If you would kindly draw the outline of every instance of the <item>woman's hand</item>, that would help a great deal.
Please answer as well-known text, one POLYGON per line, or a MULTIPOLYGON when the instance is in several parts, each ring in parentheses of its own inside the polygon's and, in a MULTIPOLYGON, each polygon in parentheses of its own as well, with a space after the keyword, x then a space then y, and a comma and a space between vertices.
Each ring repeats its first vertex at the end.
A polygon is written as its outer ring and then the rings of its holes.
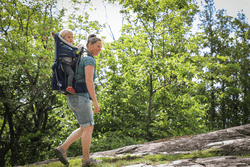
POLYGON ((96 115, 99 111, 99 105, 97 101, 93 101, 94 108, 94 112, 96 115))

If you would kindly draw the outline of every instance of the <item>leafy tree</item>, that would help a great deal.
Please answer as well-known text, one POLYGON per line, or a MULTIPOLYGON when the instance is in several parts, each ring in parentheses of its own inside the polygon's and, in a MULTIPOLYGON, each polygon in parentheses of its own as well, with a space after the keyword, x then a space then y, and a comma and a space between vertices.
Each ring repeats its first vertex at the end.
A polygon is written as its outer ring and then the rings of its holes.
POLYGON ((232 79, 230 83, 228 83, 228 91, 230 92, 230 96, 228 93, 228 99, 229 103, 228 108, 229 113, 228 114, 228 126, 234 126, 243 125, 249 123, 250 116, 248 110, 249 112, 249 94, 247 90, 249 89, 249 69, 247 64, 249 64, 249 54, 250 44, 249 46, 250 25, 246 23, 246 19, 244 14, 239 13, 237 19, 236 17, 232 23, 235 34, 234 39, 234 48, 232 48, 231 57, 230 61, 232 64, 231 73, 232 71, 231 79, 232 79))
POLYGON ((54 50, 53 39, 49 37, 51 31, 58 31, 61 25, 60 23, 64 14, 64 10, 58 11, 55 9, 56 1, 51 0, 35 1, 30 1, 0 0, 1 34, 1 51, 0 65, 1 63, 0 76, 1 80, 0 85, 0 113, 1 117, 0 124, 0 129, 1 143, 0 141, 1 166, 16 165, 22 165, 45 159, 52 156, 50 153, 57 135, 61 135, 62 123, 59 119, 65 115, 58 108, 62 106, 62 101, 58 98, 56 93, 51 90, 50 81, 51 67, 54 57, 54 50))
POLYGON ((100 126, 114 131, 118 129, 135 136, 140 136, 151 140, 155 138, 194 133, 198 133, 201 124, 200 119, 203 112, 198 108, 203 108, 193 96, 194 89, 191 89, 196 82, 191 82, 196 70, 191 58, 192 53, 197 52, 198 48, 191 43, 198 39, 190 35, 190 29, 194 14, 197 12, 196 6, 190 1, 119 1, 125 8, 123 12, 127 23, 122 29, 123 35, 119 40, 109 44, 106 44, 99 63, 109 67, 101 69, 105 72, 103 86, 105 89, 101 96, 105 92, 105 97, 102 97, 102 104, 105 109, 105 115, 99 117, 103 122, 109 114, 109 125, 104 126, 100 126), (189 123, 193 121, 193 126, 189 123), (129 13, 133 11, 132 15, 129 13))
POLYGON ((205 10, 202 13, 202 25, 204 44, 201 49, 206 49, 202 62, 201 70, 198 74, 199 78, 204 85, 204 87, 200 93, 208 96, 208 98, 203 102, 208 104, 207 122, 209 129, 220 129, 240 125, 244 122, 248 123, 248 114, 246 114, 248 110, 248 104, 241 100, 243 96, 249 97, 247 93, 242 91, 248 87, 246 84, 241 85, 240 76, 245 76, 242 78, 248 78, 247 75, 248 71, 242 63, 241 63, 243 59, 247 64, 249 56, 246 51, 250 48, 246 43, 248 36, 249 26, 245 21, 244 14, 240 14, 238 19, 226 15, 226 11, 222 10, 216 11, 214 7, 214 0, 206 0, 205 10), (244 121, 242 119, 242 115, 246 116, 244 121), (242 50, 245 50, 244 54, 242 54, 242 50), (243 108, 239 107, 244 105, 244 109, 243 108), (243 30, 244 36, 242 33, 243 30))
POLYGON ((216 91, 215 84, 216 86, 216 64, 213 63, 216 62, 216 54, 218 54, 217 45, 218 47, 218 33, 221 31, 213 26, 217 25, 216 24, 216 19, 214 16, 216 11, 214 5, 214 1, 212 0, 205 0, 206 5, 204 6, 204 10, 201 14, 201 19, 204 32, 205 35, 203 39, 204 39, 204 48, 208 48, 210 50, 204 54, 205 59, 204 60, 208 63, 204 63, 203 69, 205 72, 205 84, 206 88, 205 92, 207 95, 208 111, 207 109, 208 115, 208 123, 210 127, 216 127, 215 122, 217 116, 216 109, 218 95, 216 91))

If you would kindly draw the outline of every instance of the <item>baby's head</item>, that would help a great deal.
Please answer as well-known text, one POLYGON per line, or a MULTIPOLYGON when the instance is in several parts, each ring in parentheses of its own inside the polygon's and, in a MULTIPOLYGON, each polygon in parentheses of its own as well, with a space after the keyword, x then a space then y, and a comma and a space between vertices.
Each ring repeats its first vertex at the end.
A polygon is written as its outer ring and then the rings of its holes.
POLYGON ((74 42, 73 39, 73 31, 69 29, 65 29, 61 31, 60 34, 61 37, 71 44, 74 42))

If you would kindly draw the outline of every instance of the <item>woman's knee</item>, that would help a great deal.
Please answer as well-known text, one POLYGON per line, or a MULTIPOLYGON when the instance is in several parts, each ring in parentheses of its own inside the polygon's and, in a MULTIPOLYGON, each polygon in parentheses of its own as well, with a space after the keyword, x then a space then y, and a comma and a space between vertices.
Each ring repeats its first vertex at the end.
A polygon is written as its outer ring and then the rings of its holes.
POLYGON ((85 127, 80 127, 82 128, 80 129, 86 133, 92 133, 93 131, 94 126, 92 124, 91 126, 85 127))
POLYGON ((83 133, 84 130, 84 127, 80 127, 80 129, 83 133))

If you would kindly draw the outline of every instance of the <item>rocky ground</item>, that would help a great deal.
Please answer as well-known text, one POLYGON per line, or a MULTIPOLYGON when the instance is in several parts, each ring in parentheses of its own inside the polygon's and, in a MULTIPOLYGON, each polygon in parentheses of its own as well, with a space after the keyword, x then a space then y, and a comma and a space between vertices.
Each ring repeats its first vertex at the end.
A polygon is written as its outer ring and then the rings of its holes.
MULTIPOLYGON (((96 157, 119 156, 124 155, 129 153, 132 155, 140 155, 169 154, 179 154, 181 153, 188 154, 195 151, 214 148, 216 150, 221 152, 224 156, 208 158, 198 158, 197 160, 189 159, 174 161, 167 164, 156 165, 156 167, 216 167, 243 167, 250 166, 250 156, 245 158, 234 156, 237 155, 243 155, 250 154, 250 124, 246 125, 221 130, 203 134, 193 136, 189 136, 177 137, 155 141, 142 144, 138 145, 133 145, 113 150, 94 153, 90 156, 94 158, 96 157)), ((152 165, 146 164, 139 164, 135 165, 131 165, 130 167, 152 167, 152 165)), ((55 160, 44 161, 36 164, 41 165, 53 161, 57 161, 57 159, 53 159, 55 160)))

